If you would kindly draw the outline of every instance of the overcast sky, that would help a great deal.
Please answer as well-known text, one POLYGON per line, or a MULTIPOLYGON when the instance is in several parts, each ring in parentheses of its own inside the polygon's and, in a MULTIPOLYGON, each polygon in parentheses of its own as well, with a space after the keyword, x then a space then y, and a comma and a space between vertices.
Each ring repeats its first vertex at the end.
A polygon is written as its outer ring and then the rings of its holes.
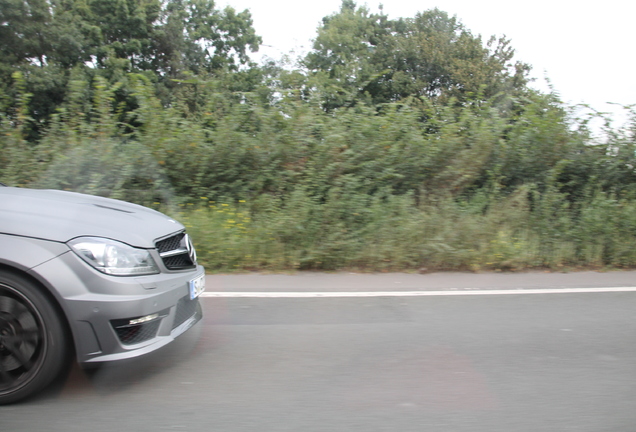
MULTIPOLYGON (((636 35, 634 24, 636 16, 636 3, 628 0, 610 0, 589 2, 566 0, 537 0, 523 3, 506 0, 384 0, 384 12, 391 18, 414 17, 416 13, 436 7, 458 18, 473 34, 480 34, 485 41, 492 35, 508 37, 516 53, 516 59, 530 64, 533 68, 532 75, 536 80, 535 86, 543 90, 547 90, 546 76, 564 101, 571 104, 586 103, 601 111, 615 110, 606 102, 613 102, 625 105, 636 104, 636 35)), ((341 0, 300 1, 296 0, 218 0, 219 7, 230 5, 238 11, 250 9, 256 32, 262 37, 264 46, 254 58, 258 60, 263 53, 276 58, 291 51, 306 52, 310 47, 322 18, 339 11, 341 0)), ((358 5, 367 5, 372 12, 377 12, 380 1, 356 1, 358 5)))

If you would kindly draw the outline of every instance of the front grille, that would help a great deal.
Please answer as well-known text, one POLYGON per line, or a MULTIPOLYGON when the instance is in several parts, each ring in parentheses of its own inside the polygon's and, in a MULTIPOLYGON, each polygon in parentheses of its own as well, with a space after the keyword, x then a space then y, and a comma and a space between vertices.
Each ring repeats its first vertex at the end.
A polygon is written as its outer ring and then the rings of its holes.
POLYGON ((159 241, 155 244, 157 248, 160 253, 168 252, 179 248, 181 241, 185 235, 183 232, 178 234, 159 241))
POLYGON ((164 265, 169 269, 180 269, 189 268, 193 266, 190 258, 186 255, 180 255, 176 256, 172 256, 163 258, 164 265))
POLYGON ((172 327, 172 331, 190 318, 195 315, 197 308, 198 299, 190 300, 189 296, 185 296, 178 301, 175 314, 175 318, 172 327))
POLYGON ((196 254, 188 235, 184 231, 173 236, 160 240, 156 242, 156 247, 166 268, 173 270, 179 270, 192 268, 196 266, 196 254))
POLYGON ((130 345, 144 342, 153 338, 156 336, 161 320, 162 319, 154 319, 156 320, 145 323, 133 325, 128 325, 129 320, 113 320, 111 323, 121 343, 125 345, 130 345))

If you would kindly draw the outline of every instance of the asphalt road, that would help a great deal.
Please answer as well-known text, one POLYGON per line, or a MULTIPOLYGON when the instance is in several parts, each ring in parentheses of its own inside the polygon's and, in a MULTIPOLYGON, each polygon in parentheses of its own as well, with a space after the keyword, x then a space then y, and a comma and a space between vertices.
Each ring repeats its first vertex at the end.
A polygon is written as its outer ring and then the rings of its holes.
POLYGON ((635 272, 597 273, 571 273, 379 275, 328 274, 208 276, 207 297, 202 299, 205 320, 170 347, 143 359, 87 372, 75 368, 59 386, 30 401, 0 408, 0 431, 294 431, 425 432, 434 431, 533 431, 636 431, 636 292, 593 292, 595 287, 636 287, 635 272), (266 293, 284 293, 269 298, 266 293), (373 297, 379 291, 389 294, 373 297))

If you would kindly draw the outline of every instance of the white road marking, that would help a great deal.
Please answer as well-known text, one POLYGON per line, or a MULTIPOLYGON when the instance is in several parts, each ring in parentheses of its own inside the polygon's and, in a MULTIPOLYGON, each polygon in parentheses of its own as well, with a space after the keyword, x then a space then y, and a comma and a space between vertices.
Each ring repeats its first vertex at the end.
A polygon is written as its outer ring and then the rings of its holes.
POLYGON ((558 288, 536 289, 501 289, 495 290, 489 289, 467 288, 451 288, 447 290, 427 291, 381 291, 359 292, 250 292, 211 292, 207 291, 201 294, 201 297, 212 298, 318 298, 369 297, 412 297, 435 296, 469 296, 492 295, 518 295, 541 294, 568 294, 591 293, 630 292, 636 292, 636 287, 594 287, 592 288, 558 288))

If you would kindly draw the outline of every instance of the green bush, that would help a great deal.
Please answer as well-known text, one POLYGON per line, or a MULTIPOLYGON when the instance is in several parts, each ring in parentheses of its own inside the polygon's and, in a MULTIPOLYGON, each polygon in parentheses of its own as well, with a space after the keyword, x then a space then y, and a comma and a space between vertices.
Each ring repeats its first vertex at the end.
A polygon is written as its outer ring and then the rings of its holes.
POLYGON ((603 143, 595 142, 567 116, 566 110, 553 96, 530 94, 525 102, 514 102, 514 110, 501 109, 502 100, 440 103, 415 99, 374 107, 361 105, 324 112, 318 102, 285 96, 267 99, 262 94, 230 93, 210 83, 200 111, 193 112, 183 100, 164 108, 154 94, 154 86, 141 76, 130 75, 127 84, 135 109, 127 112, 116 103, 117 84, 110 86, 98 78, 92 83, 72 79, 69 99, 53 118, 37 144, 25 140, 29 95, 19 90, 10 110, 0 118, 0 180, 11 185, 65 189, 128 200, 163 210, 184 222, 196 241, 201 261, 210 271, 319 269, 406 270, 517 270, 535 268, 636 267, 636 215, 633 125, 607 135, 603 143))

